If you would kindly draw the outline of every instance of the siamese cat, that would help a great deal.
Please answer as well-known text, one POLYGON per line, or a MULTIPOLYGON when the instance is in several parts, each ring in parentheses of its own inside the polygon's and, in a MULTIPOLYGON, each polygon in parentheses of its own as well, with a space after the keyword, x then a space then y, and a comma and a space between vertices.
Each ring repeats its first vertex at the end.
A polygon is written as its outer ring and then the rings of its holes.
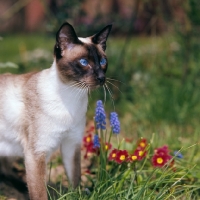
POLYGON ((91 37, 81 38, 77 37, 74 28, 68 23, 64 23, 57 32, 56 37, 56 43, 54 49, 54 60, 52 66, 48 69, 33 73, 29 73, 21 75, 14 75, 8 74, 0 75, 0 156, 24 156, 28 189, 31 200, 48 200, 45 183, 46 171, 46 164, 52 153, 60 147, 64 166, 69 180, 73 187, 77 187, 79 183, 81 175, 80 162, 80 152, 86 119, 85 118, 88 101, 88 92, 104 84, 106 79, 105 76, 108 64, 105 52, 106 48, 106 41, 113 25, 108 25, 99 32, 91 37))

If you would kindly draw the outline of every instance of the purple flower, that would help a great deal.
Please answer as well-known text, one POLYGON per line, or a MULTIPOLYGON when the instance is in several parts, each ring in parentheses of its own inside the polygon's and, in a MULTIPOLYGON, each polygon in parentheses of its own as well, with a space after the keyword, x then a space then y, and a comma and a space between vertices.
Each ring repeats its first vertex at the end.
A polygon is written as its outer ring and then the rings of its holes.
POLYGON ((96 128, 99 129, 105 130, 106 128, 106 116, 103 104, 101 100, 98 100, 96 104, 95 116, 96 128))
POLYGON ((110 123, 113 133, 118 134, 120 133, 120 122, 118 118, 118 114, 115 112, 111 112, 110 115, 110 123))
POLYGON ((182 159, 183 157, 183 155, 178 151, 174 151, 175 158, 176 157, 182 159))
POLYGON ((100 146, 99 139, 98 135, 94 135, 94 139, 93 142, 94 148, 99 148, 100 146))

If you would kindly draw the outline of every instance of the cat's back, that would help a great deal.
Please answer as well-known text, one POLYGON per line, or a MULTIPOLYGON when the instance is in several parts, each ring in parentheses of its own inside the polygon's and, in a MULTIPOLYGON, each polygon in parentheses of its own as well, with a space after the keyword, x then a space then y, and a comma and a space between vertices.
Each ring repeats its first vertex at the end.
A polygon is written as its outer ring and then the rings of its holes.
POLYGON ((9 124, 13 125, 18 123, 19 125, 18 121, 22 118, 22 115, 24 107, 24 89, 26 86, 30 78, 31 79, 34 75, 34 73, 27 73, 29 74, 18 75, 8 74, 4 74, 0 75, 0 131, 1 131, 3 124, 9 124))
POLYGON ((36 73, 37 72, 32 72, 34 73, 28 73, 19 75, 15 74, 8 73, 4 74, 0 74, 0 90, 3 95, 4 95, 9 91, 15 91, 21 93, 22 93, 22 89, 25 87, 28 82, 36 73))
POLYGON ((23 156, 23 151, 21 145, 20 146, 22 136, 20 133, 22 132, 24 120, 24 113, 25 107, 24 94, 25 88, 27 88, 29 84, 30 80, 34 79, 34 73, 27 73, 29 74, 19 75, 6 74, 0 75, 0 156, 14 156, 12 155, 23 156))
POLYGON ((4 74, 0 75, 0 103, 1 101, 0 107, 2 104, 3 103, 5 107, 5 104, 15 105, 17 102, 23 102, 24 90, 25 87, 27 87, 27 84, 32 77, 33 77, 35 73, 29 73, 21 75, 10 74, 8 73, 6 74, 4 74))

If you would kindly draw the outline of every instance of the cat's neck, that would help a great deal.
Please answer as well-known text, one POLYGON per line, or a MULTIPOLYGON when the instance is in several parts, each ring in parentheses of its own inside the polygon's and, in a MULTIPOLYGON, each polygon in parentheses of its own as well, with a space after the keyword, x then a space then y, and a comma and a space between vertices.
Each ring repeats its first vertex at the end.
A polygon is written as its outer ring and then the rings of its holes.
MULTIPOLYGON (((51 98, 57 97, 61 98, 64 102, 69 103, 69 106, 72 102, 77 103, 78 101, 82 101, 86 103, 88 100, 88 92, 87 90, 82 88, 72 81, 66 82, 64 82, 60 79, 58 70, 57 65, 55 59, 52 65, 49 69, 43 71, 40 78, 42 84, 43 92, 51 98), (45 89, 45 93, 44 91, 45 89)), ((43 97, 46 98, 47 96, 43 97)))

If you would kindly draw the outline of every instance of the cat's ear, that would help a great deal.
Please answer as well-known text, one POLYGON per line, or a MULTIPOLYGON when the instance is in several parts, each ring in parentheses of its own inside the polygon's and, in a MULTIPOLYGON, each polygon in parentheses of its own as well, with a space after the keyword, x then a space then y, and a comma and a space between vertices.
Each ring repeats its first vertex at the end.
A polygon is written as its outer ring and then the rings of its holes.
POLYGON ((54 51, 57 57, 62 57, 66 48, 69 48, 78 42, 78 38, 73 27, 68 23, 66 22, 61 26, 56 35, 56 42, 55 49, 54 51))
POLYGON ((96 34, 92 36, 92 42, 96 44, 100 44, 101 45, 103 50, 105 51, 106 49, 106 43, 107 39, 112 27, 112 25, 108 25, 101 30, 101 31, 96 34))

